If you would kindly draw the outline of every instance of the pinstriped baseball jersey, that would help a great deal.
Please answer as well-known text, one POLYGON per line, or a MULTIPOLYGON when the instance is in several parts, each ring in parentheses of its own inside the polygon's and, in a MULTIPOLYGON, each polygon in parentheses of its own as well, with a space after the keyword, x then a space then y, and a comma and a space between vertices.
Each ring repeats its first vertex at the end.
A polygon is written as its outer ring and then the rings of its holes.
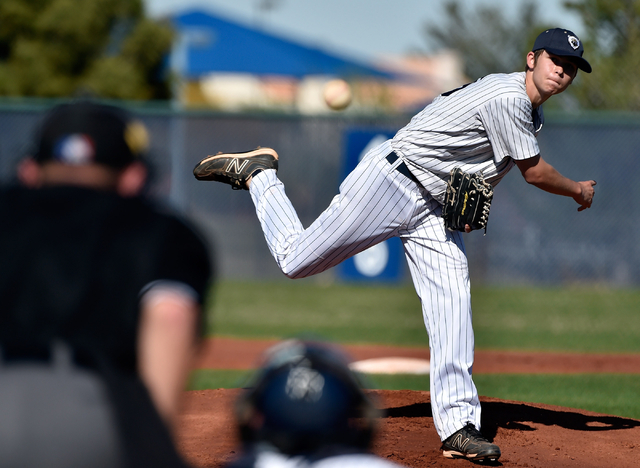
POLYGON ((474 173, 480 172, 494 187, 514 165, 513 160, 527 159, 540 154, 536 136, 543 124, 542 106, 534 110, 526 91, 525 82, 525 71, 511 74, 495 74, 487 76, 467 85, 439 96, 395 135, 391 142, 392 149, 404 159, 411 171, 436 200, 443 202, 449 172, 456 166, 467 172, 474 173))

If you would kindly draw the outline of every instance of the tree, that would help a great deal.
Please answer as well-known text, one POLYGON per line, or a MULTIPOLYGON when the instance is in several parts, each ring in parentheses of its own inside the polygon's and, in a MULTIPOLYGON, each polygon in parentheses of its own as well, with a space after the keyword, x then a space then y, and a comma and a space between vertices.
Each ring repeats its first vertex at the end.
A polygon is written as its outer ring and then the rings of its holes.
MULTIPOLYGON (((581 72, 566 92, 545 104, 545 108, 612 110, 640 111, 640 81, 635 78, 640 64, 640 0, 570 0, 563 3, 564 7, 579 14, 585 29, 580 35, 585 51, 585 57, 593 67, 593 73, 583 77, 581 72)), ((522 5, 519 16, 515 20, 507 20, 499 7, 480 6, 474 11, 463 11, 458 1, 452 0, 445 4, 446 20, 443 24, 425 26, 426 39, 437 46, 457 50, 465 64, 465 71, 472 80, 490 73, 524 70, 524 57, 530 48, 537 34, 549 27, 557 27, 563 25, 543 25, 538 20, 535 4, 529 0, 522 5)))
POLYGON ((446 21, 435 24, 425 24, 424 31, 426 41, 436 47, 454 50, 461 55, 467 76, 473 80, 491 73, 521 71, 525 69, 525 57, 533 41, 542 28, 538 19, 536 4, 531 0, 523 2, 519 16, 515 20, 506 18, 501 7, 495 6, 477 6, 475 11, 465 11, 457 0, 451 0, 444 4, 446 21))
POLYGON ((582 80, 575 85, 573 93, 585 108, 640 111, 640 83, 636 77, 640 63, 640 0, 584 0, 565 2, 565 7, 575 11, 581 15, 586 31, 584 35, 585 56, 593 68, 593 72, 587 80, 582 80))
POLYGON ((163 74, 163 65, 173 39, 173 32, 169 25, 145 18, 142 0, 1 0, 0 6, 0 96, 68 97, 83 92, 106 98, 131 99, 166 99, 170 97, 169 75, 163 74))

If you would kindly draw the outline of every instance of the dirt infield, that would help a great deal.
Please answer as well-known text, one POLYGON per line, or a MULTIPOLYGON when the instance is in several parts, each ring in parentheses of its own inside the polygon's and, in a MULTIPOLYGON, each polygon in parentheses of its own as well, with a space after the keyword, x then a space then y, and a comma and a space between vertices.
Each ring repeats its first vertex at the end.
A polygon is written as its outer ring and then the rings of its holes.
MULTIPOLYGON (((639 467, 640 439, 640 421, 566 408, 480 397, 483 404, 483 432, 500 446, 503 454, 497 466, 538 468, 559 467, 639 467)), ((401 464, 415 468, 435 467, 474 466, 465 460, 444 460, 439 449, 440 442, 433 426, 429 392, 411 391, 376 391, 370 392, 387 414, 379 422, 379 434, 374 445, 375 453, 401 464)), ((187 391, 177 434, 178 445, 187 460, 197 467, 219 467, 234 454, 237 442, 231 409, 239 390, 187 391)), ((475 373, 501 372, 544 373, 608 372, 640 373, 640 355, 564 355, 494 352, 477 352, 475 373)), ((205 343, 197 367, 208 368, 251 369, 261 352, 275 342, 263 340, 239 341, 221 337, 205 343)), ((363 346, 345 346, 347 352, 356 360, 390 356, 397 357, 428 358, 428 350, 421 348, 406 348, 363 346)))
MULTIPOLYGON (((610 354, 540 353, 494 351, 480 351, 475 352, 474 373, 600 373, 598 372, 640 374, 640 354, 626 355, 610 354)), ((199 368, 222 369, 250 369, 254 367, 261 353, 278 342, 274 340, 239 340, 223 337, 205 341, 195 367, 199 368)), ((354 360, 360 360, 384 357, 400 357, 429 359, 429 348, 411 347, 400 347, 376 345, 347 345, 343 347, 354 360)))

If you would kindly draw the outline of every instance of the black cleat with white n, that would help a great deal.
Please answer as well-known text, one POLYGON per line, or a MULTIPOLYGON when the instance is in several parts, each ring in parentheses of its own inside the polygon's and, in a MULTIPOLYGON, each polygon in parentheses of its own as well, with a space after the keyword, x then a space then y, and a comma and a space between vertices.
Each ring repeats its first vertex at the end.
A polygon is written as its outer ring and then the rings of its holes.
POLYGON ((477 430, 473 424, 469 423, 466 426, 454 433, 443 442, 442 447, 444 457, 449 458, 463 458, 471 460, 495 461, 500 457, 501 453, 498 446, 490 442, 477 430))
POLYGON ((208 156, 199 162, 194 169, 193 173, 196 179, 206 181, 216 181, 225 183, 231 185, 234 190, 248 189, 248 183, 254 175, 265 169, 278 169, 278 156, 275 150, 268 148, 260 148, 248 152, 238 153, 222 153, 208 156))

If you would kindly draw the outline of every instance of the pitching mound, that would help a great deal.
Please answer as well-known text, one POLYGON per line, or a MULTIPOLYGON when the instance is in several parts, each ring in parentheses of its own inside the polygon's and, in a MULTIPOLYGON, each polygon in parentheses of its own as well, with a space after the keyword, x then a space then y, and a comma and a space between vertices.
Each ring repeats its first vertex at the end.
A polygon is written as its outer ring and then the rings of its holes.
MULTIPOLYGON (((485 398, 481 398, 483 405, 483 433, 501 447, 502 456, 497 466, 538 468, 561 467, 604 467, 629 468, 638 466, 638 451, 640 447, 640 421, 565 408, 485 398)), ((403 391, 371 391, 387 414, 379 421, 379 433, 374 446, 374 453, 409 467, 436 467, 473 466, 469 461, 444 459, 439 449, 440 443, 433 425, 429 392, 403 391)), ((240 390, 219 389, 187 392, 185 406, 178 430, 178 445, 187 460, 197 467, 221 467, 225 461, 234 456, 237 442, 232 413, 233 403, 240 390)))
MULTIPOLYGON (((600 468, 608 467, 627 468, 639 466, 640 440, 640 421, 574 409, 481 397, 483 413, 483 433, 501 447, 502 456, 497 466, 539 468, 559 467, 600 468)), ((374 453, 403 465, 416 468, 429 467, 472 467, 469 461, 443 459, 439 439, 433 426, 429 392, 411 391, 376 391, 370 392, 386 414, 379 420, 379 433, 374 445, 374 453)), ((218 467, 235 454, 237 443, 232 407, 239 390, 186 391, 184 408, 176 435, 179 447, 186 459, 196 467, 218 467)), ((603 372, 638 373, 640 369, 640 355, 594 355, 496 352, 481 351, 476 353, 475 371, 486 373, 500 372, 547 373, 603 372)), ((268 340, 240 340, 221 337, 205 342, 197 366, 203 368, 234 369, 249 369, 254 366, 260 353, 276 342, 268 340)), ((428 349, 354 345, 345 347, 355 360, 372 360, 406 358, 424 364, 429 357, 428 349)))

